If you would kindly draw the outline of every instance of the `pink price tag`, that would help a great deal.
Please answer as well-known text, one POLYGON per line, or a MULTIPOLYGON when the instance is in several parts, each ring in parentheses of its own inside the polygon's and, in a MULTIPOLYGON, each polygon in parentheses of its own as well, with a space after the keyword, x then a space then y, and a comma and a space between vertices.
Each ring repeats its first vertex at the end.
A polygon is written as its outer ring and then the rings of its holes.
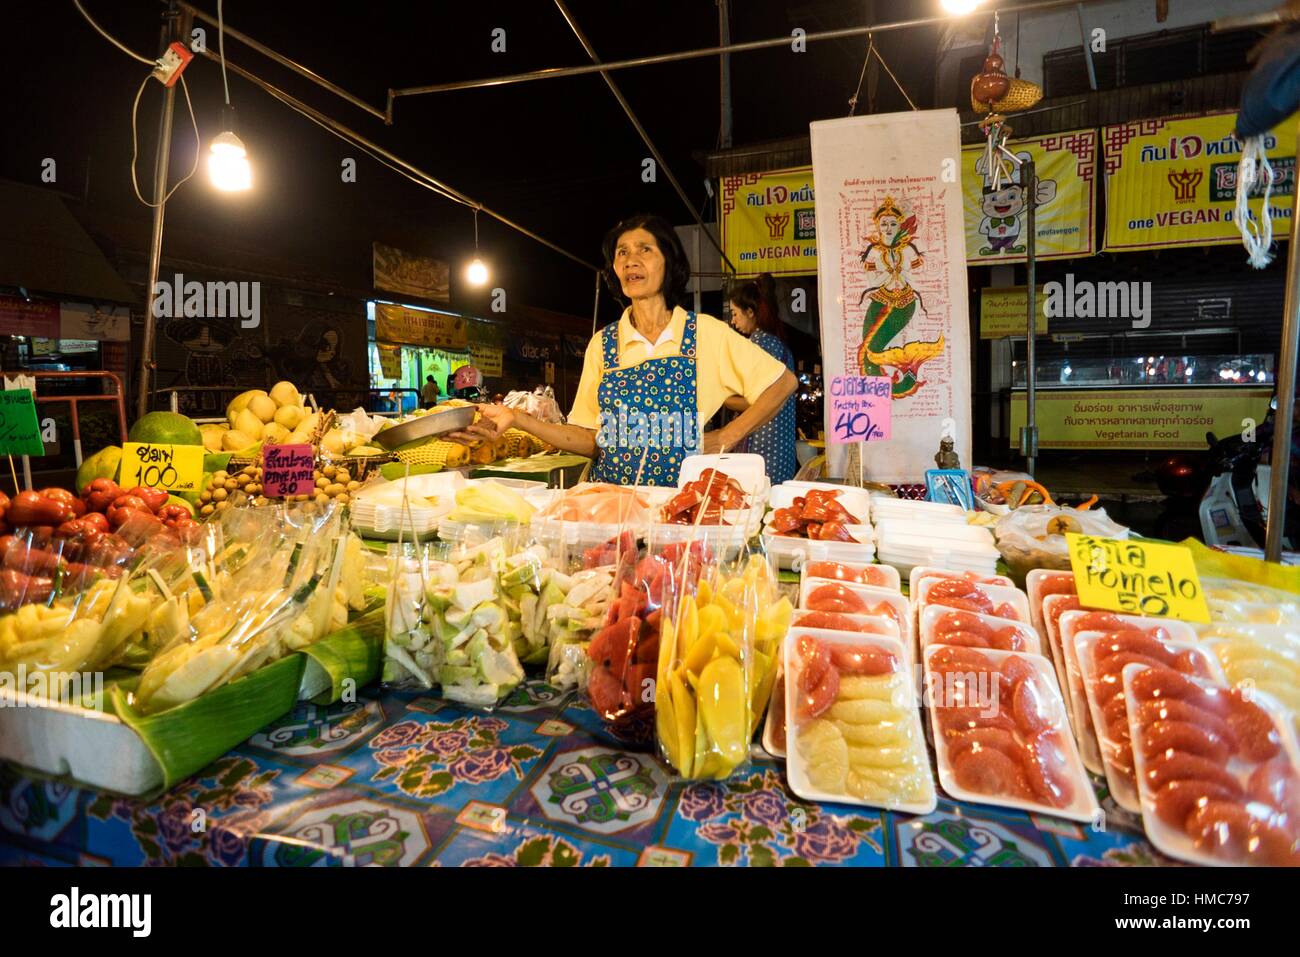
POLYGON ((830 417, 831 431, 830 440, 832 444, 849 444, 858 442, 888 440, 891 436, 892 411, 891 382, 890 377, 835 376, 830 383, 830 417))
POLYGON ((296 495, 311 494, 315 489, 314 462, 314 448, 309 444, 293 444, 289 445, 267 445, 263 447, 263 472, 262 483, 264 496, 281 498, 296 495))

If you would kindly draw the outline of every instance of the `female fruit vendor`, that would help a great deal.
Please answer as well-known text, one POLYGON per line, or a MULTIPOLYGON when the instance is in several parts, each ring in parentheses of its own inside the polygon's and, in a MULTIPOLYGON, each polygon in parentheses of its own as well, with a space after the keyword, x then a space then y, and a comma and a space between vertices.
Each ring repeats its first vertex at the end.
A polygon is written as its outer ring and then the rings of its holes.
MULTIPOLYGON (((728 298, 733 329, 784 363, 787 369, 794 372, 794 359, 782 335, 782 322, 777 313, 773 277, 764 273, 757 280, 746 282, 733 288, 728 298)), ((763 455, 767 476, 773 486, 792 480, 797 472, 795 413, 795 400, 793 395, 783 403, 775 418, 754 431, 745 441, 742 451, 763 455)), ((727 398, 725 405, 728 410, 744 412, 748 404, 742 396, 727 398)))
POLYGON ((659 216, 637 214, 611 229, 603 243, 605 281, 620 299, 631 300, 620 319, 592 337, 586 351, 582 375, 568 424, 545 423, 526 413, 496 405, 482 406, 483 419, 466 431, 447 436, 462 443, 496 438, 508 428, 519 428, 560 449, 595 458, 589 480, 626 485, 676 485, 681 462, 689 455, 730 450, 777 414, 797 387, 797 379, 781 362, 719 320, 682 309, 689 273, 687 257, 673 228, 659 216), (742 397, 748 405, 740 415, 720 430, 701 434, 702 427, 732 395, 742 397))

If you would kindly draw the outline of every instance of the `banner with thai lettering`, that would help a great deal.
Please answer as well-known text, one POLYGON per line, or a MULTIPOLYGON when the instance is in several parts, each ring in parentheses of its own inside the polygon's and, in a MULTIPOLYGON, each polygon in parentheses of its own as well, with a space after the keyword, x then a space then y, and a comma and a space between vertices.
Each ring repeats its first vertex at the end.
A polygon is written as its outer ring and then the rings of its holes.
MULTIPOLYGON (((1201 116, 1142 120, 1102 128, 1106 193, 1106 251, 1131 251, 1184 246, 1230 244, 1242 241, 1234 219, 1237 168, 1242 147, 1233 135, 1236 113, 1227 112, 1201 116)), ((1294 201, 1296 139, 1293 125, 1281 124, 1267 135, 1265 146, 1276 177, 1269 205, 1276 240, 1287 240, 1294 201)), ((1252 194, 1251 215, 1260 215, 1262 188, 1252 194)))
MULTIPOLYGON (((1027 286, 984 288, 980 290, 980 339, 998 339, 1010 337, 1027 337, 1028 303, 1027 286)), ((1047 335, 1049 331, 1044 286, 1040 283, 1037 287, 1037 299, 1036 334, 1047 335)))
MULTIPOLYGON (((816 207, 821 335, 825 382, 840 376, 887 376, 890 381, 892 437, 862 446, 865 478, 886 483, 922 482, 943 437, 952 437, 962 463, 971 462, 970 336, 962 197, 943 176, 944 161, 961 153, 958 112, 950 109, 865 116, 815 122, 810 126, 812 158, 818 184, 816 207)), ((827 449, 831 476, 844 477, 848 446, 832 445, 827 449)), ((830 401, 826 402, 826 434, 833 434, 830 401)))
POLYGON ((447 262, 413 254, 374 241, 372 259, 374 288, 442 302, 449 302, 449 268, 447 262))
POLYGON ((812 167, 722 177, 721 239, 724 250, 740 276, 754 276, 765 272, 775 275, 815 275, 817 271, 816 225, 812 167))
POLYGON ((400 379, 402 375, 402 359, 400 346, 376 343, 382 377, 389 379, 400 379))
MULTIPOLYGON (((1271 388, 1241 388, 1092 390, 1037 390, 1035 415, 1041 448, 1074 449, 1205 450, 1207 431, 1220 438, 1237 434, 1264 421, 1272 394, 1271 388)), ((1026 419, 1026 400, 1023 391, 1012 394, 1009 440, 1014 444, 1026 419)))
MULTIPOLYGON (((1009 142, 1007 149, 1022 161, 1033 160, 1038 181, 1036 217, 1036 260, 1089 256, 1096 252, 1095 207, 1097 130, 1079 130, 1009 142)), ((1011 179, 1001 179, 988 168, 986 147, 982 145, 962 149, 962 176, 966 237, 966 259, 969 264, 1021 263, 1027 261, 1027 193, 1020 181, 1021 166, 1011 165, 1011 179)))
POLYGON ((499 347, 474 343, 470 343, 471 363, 481 371, 485 377, 500 377, 503 373, 503 362, 504 350, 499 347))
POLYGON ((465 350, 468 343, 466 321, 463 317, 385 303, 376 303, 375 308, 375 341, 448 349, 465 350))

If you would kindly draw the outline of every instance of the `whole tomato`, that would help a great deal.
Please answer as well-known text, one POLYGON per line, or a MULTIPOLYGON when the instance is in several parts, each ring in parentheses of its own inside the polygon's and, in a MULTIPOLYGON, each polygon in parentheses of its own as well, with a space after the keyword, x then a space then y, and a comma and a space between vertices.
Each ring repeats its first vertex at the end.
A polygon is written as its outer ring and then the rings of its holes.
POLYGON ((144 501, 150 511, 156 514, 163 505, 167 502, 168 494, 165 490, 137 486, 127 491, 126 495, 137 497, 144 501))

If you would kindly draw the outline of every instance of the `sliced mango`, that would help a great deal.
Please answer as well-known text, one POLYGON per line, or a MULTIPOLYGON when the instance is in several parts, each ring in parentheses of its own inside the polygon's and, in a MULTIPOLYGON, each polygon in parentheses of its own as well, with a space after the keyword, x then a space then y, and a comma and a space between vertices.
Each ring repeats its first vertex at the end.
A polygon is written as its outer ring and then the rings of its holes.
POLYGON ((701 672, 713 657, 716 648, 715 633, 702 633, 698 640, 693 644, 687 652, 683 664, 684 668, 697 674, 701 672))
POLYGON ((709 663, 701 674, 699 689, 699 708, 708 736, 723 760, 733 768, 739 766, 747 755, 750 732, 746 705, 747 699, 744 673, 738 661, 727 657, 718 657, 709 663))
MULTIPOLYGON (((693 694, 686 686, 678 673, 673 673, 669 680, 670 695, 674 709, 676 726, 675 731, 678 744, 678 755, 681 762, 688 761, 695 752, 694 743, 697 720, 695 698, 693 694)), ((692 768, 678 763, 676 768, 684 776, 690 776, 692 768)))
POLYGON ((663 680, 662 672, 656 684, 657 691, 655 704, 657 736, 661 746, 664 750, 671 765, 680 771, 681 763, 681 747, 676 710, 669 682, 663 680))

